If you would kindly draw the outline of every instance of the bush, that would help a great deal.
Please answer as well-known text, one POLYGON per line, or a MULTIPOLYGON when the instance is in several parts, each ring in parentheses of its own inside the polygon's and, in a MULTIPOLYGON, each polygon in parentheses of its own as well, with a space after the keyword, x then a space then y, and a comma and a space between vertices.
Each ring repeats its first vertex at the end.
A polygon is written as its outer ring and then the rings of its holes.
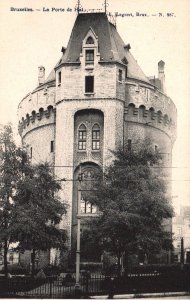
POLYGON ((58 276, 60 274, 60 270, 61 271, 59 266, 55 266, 50 264, 48 265, 47 266, 43 268, 43 270, 46 276, 58 276))
MULTIPOLYGON (((12 275, 24 275, 28 274, 28 273, 27 269, 23 268, 20 264, 9 264, 8 267, 8 273, 10 273, 12 275)), ((4 273, 4 266, 3 266, 1 271, 0 273, 4 273)))

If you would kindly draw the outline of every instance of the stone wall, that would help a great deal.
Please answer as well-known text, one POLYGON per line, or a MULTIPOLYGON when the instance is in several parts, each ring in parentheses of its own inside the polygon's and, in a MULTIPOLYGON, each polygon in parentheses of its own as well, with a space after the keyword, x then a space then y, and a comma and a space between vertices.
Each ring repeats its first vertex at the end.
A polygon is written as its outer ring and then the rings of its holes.
POLYGON ((116 98, 116 80, 115 82, 116 74, 116 69, 114 64, 102 64, 104 63, 95 65, 93 68, 87 68, 83 67, 79 64, 68 66, 63 66, 61 70, 59 69, 62 73, 62 81, 61 85, 56 87, 56 104, 61 100, 66 99, 85 99, 89 100, 93 98, 116 98), (94 92, 90 94, 85 94, 85 76, 94 76, 94 92))
MULTIPOLYGON (((97 99, 89 100, 81 99, 80 101, 76 100, 70 100, 72 101, 64 100, 57 105, 56 118, 56 141, 58 141, 56 144, 55 161, 55 165, 61 167, 55 167, 55 173, 57 177, 66 179, 63 190, 60 193, 60 198, 65 200, 68 203, 69 207, 66 218, 63 220, 62 225, 68 229, 69 236, 71 236, 72 205, 73 189, 73 176, 75 168, 78 166, 78 160, 74 161, 74 117, 76 112, 82 110, 94 109, 99 110, 104 114, 104 129, 103 152, 103 167, 109 165, 112 160, 113 156, 110 150, 114 150, 117 146, 117 142, 123 140, 123 102, 112 99, 97 99), (117 125, 121 123, 121 126, 117 125)), ((90 162, 98 164, 97 160, 93 160, 91 156, 90 162)), ((87 157, 82 162, 89 162, 89 158, 87 157)))
POLYGON ((52 84, 45 84, 41 86, 40 86, 32 92, 25 96, 20 103, 18 107, 18 118, 20 122, 24 119, 25 120, 27 116, 27 115, 32 116, 32 112, 38 113, 40 109, 47 110, 49 106, 55 106, 55 82, 50 83, 52 84))

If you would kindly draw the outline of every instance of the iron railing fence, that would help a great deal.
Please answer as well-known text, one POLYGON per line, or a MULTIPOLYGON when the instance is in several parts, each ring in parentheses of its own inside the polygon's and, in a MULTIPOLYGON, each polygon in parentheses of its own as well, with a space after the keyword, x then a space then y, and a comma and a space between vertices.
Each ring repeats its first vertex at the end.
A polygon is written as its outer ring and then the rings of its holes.
POLYGON ((66 282, 61 278, 47 278, 43 279, 39 278, 30 278, 24 277, 22 278, 16 278, 0 279, 0 297, 9 298, 15 297, 18 298, 70 298, 74 296, 75 288, 74 289, 75 284, 72 282, 66 282))
POLYGON ((80 296, 87 297, 92 295, 105 294, 109 294, 109 295, 126 293, 130 294, 153 293, 180 292, 190 292, 190 270, 179 270, 174 272, 154 272, 144 273, 130 272, 120 277, 114 276, 107 276, 104 274, 98 273, 85 273, 80 275, 80 290, 75 290, 75 279, 73 275, 66 278, 56 277, 50 277, 42 279, 40 278, 33 279, 28 277, 14 278, 0 278, 0 298, 72 298, 80 298, 80 296))
POLYGON ((179 292, 190 292, 190 272, 180 271, 181 272, 161 273, 147 273, 141 274, 129 273, 119 279, 115 277, 115 293, 130 293, 134 294, 149 293, 156 293, 179 292))

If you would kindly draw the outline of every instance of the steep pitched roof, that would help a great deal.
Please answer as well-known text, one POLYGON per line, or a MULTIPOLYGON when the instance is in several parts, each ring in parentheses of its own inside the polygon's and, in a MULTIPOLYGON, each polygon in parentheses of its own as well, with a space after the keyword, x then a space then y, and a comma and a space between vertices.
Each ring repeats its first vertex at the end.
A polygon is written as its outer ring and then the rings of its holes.
POLYGON ((51 81, 55 80, 55 71, 53 68, 50 73, 46 79, 44 83, 47 83, 51 81))
POLYGON ((67 49, 66 50, 62 57, 62 61, 60 61, 64 63, 73 62, 79 62, 79 59, 82 48, 82 43, 89 29, 92 28, 95 33, 98 37, 98 40, 100 56, 101 61, 116 61, 123 62, 123 59, 127 59, 128 63, 128 76, 134 78, 144 81, 149 82, 148 78, 145 75, 130 52, 125 46, 125 44, 119 35, 114 25, 109 22, 107 17, 105 13, 82 13, 77 16, 70 38, 67 49))
MULTIPOLYGON (((128 77, 138 79, 150 83, 149 79, 146 76, 137 63, 135 59, 127 47, 125 47, 125 44, 118 33, 114 25, 109 22, 107 17, 105 13, 82 13, 77 16, 68 44, 68 45, 61 58, 55 67, 59 66, 62 62, 63 63, 79 62, 80 55, 82 48, 82 43, 89 29, 92 28, 98 38, 99 49, 100 55, 100 59, 102 62, 107 61, 105 62, 114 61, 123 62, 123 60, 127 60, 128 64, 128 77)), ((46 83, 50 81, 55 80, 55 73, 54 68, 49 75, 45 82, 46 83)))

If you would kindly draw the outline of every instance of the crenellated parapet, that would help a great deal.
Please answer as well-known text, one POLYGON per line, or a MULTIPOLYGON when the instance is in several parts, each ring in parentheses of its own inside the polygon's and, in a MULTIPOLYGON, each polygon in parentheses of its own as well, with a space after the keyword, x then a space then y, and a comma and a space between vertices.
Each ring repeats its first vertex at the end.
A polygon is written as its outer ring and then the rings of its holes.
POLYGON ((51 81, 40 85, 32 92, 28 94, 23 98, 18 107, 19 130, 19 132, 22 137, 31 130, 38 127, 50 124, 55 123, 55 81, 51 81))
POLYGON ((174 120, 167 114, 163 114, 161 110, 156 111, 153 107, 149 108, 150 107, 143 105, 137 106, 136 107, 134 103, 130 103, 129 105, 125 107, 124 114, 124 120, 128 122, 132 122, 156 128, 166 133, 172 141, 172 143, 175 141, 176 137, 176 124, 174 120))
POLYGON ((42 107, 36 112, 34 109, 31 114, 26 114, 25 119, 23 116, 22 118, 19 122, 19 127, 18 125, 19 133, 22 138, 29 132, 32 130, 39 128, 43 126, 46 126, 51 124, 55 124, 56 120, 56 109, 51 105, 49 105, 45 111, 42 107))
POLYGON ((49 106, 51 106, 55 107, 55 85, 56 84, 53 83, 49 84, 45 84, 37 88, 32 92, 26 95, 21 101, 18 106, 18 114, 19 122, 23 117, 25 118, 27 114, 31 115, 32 111, 36 111, 37 113, 42 107, 45 111, 49 106))
POLYGON ((163 131, 171 138, 173 143, 176 138, 177 109, 173 102, 167 95, 162 92, 156 87, 150 84, 144 82, 132 80, 128 79, 126 83, 126 89, 125 112, 125 121, 131 121, 136 122, 155 127, 163 131))
POLYGON ((176 119, 177 111, 176 107, 172 100, 167 95, 163 93, 156 87, 150 84, 141 82, 140 81, 128 80, 126 83, 126 105, 128 105, 132 102, 137 108, 141 105, 143 105, 148 109, 152 108, 156 111, 161 111, 162 115, 166 115, 173 120, 174 123, 176 123, 176 119))

